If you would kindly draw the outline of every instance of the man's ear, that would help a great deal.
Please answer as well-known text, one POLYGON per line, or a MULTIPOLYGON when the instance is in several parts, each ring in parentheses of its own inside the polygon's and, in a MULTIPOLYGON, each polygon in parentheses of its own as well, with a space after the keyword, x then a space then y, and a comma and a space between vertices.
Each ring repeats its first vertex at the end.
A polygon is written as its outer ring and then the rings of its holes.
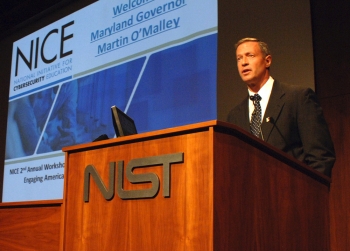
POLYGON ((272 58, 271 55, 267 55, 265 58, 265 64, 266 68, 270 68, 272 62, 272 58))

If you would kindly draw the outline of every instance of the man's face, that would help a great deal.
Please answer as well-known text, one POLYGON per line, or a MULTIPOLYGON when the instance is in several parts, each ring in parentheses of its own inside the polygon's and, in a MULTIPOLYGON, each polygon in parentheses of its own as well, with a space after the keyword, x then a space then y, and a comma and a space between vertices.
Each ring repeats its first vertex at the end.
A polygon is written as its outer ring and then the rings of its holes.
POLYGON ((271 56, 269 55, 265 57, 262 52, 258 43, 253 41, 251 42, 245 42, 241 44, 237 47, 236 53, 238 70, 241 77, 243 81, 247 84, 250 89, 257 92, 261 88, 263 84, 265 84, 269 77, 269 71, 268 69, 271 64, 271 56))

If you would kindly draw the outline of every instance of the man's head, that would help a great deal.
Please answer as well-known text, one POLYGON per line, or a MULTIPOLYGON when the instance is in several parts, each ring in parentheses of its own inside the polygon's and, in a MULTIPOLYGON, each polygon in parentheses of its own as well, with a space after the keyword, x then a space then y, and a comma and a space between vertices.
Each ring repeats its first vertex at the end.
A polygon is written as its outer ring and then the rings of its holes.
POLYGON ((257 93, 266 82, 270 76, 269 72, 269 68, 272 62, 272 58, 269 50, 267 44, 255 38, 245 38, 238 41, 236 45, 236 53, 237 65, 239 73, 243 81, 247 84, 249 89, 257 93))

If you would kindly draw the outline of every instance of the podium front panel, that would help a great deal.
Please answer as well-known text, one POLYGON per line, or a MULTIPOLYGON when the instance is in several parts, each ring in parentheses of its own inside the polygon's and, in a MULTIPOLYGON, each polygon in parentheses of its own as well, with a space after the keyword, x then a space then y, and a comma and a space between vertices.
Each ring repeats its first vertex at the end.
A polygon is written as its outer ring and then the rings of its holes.
POLYGON ((120 250, 124 251, 145 250, 159 251, 166 250, 206 251, 257 250, 269 251, 292 250, 304 251, 315 250, 329 250, 329 179, 289 156, 234 126, 223 122, 212 121, 189 126, 111 140, 64 149, 66 153, 65 186, 61 235, 61 250, 120 250))
POLYGON ((64 250, 166 250, 211 250, 213 245, 213 180, 212 137, 207 136, 213 132, 206 131, 127 143, 122 143, 106 147, 67 153, 68 162, 66 166, 64 233, 64 250), (163 191, 164 175, 164 165, 137 167, 132 170, 133 174, 156 174, 159 180, 159 190, 153 198, 142 198, 122 199, 118 194, 118 165, 123 160, 123 187, 124 191, 150 189, 155 184, 150 182, 138 184, 130 183, 126 174, 127 165, 133 160, 146 159, 151 157, 168 155, 177 153, 183 154, 183 163, 170 163, 169 197, 164 197, 163 191), (84 172, 87 166, 93 165, 108 191, 109 173, 110 162, 115 162, 115 186, 113 199, 106 200, 92 177, 90 177, 89 196, 89 201, 85 203, 83 199, 84 189, 84 172))

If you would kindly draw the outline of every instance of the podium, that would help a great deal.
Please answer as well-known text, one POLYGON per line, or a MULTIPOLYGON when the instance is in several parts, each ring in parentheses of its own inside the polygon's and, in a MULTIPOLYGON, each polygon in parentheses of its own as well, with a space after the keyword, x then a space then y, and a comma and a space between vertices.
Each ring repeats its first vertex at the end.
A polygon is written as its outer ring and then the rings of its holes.
POLYGON ((64 148, 66 159, 64 192, 60 238, 60 250, 140 250, 144 251, 169 250, 219 250, 267 250, 330 250, 329 215, 329 189, 330 179, 233 125, 218 121, 209 121, 201 123, 146 133, 64 148))

